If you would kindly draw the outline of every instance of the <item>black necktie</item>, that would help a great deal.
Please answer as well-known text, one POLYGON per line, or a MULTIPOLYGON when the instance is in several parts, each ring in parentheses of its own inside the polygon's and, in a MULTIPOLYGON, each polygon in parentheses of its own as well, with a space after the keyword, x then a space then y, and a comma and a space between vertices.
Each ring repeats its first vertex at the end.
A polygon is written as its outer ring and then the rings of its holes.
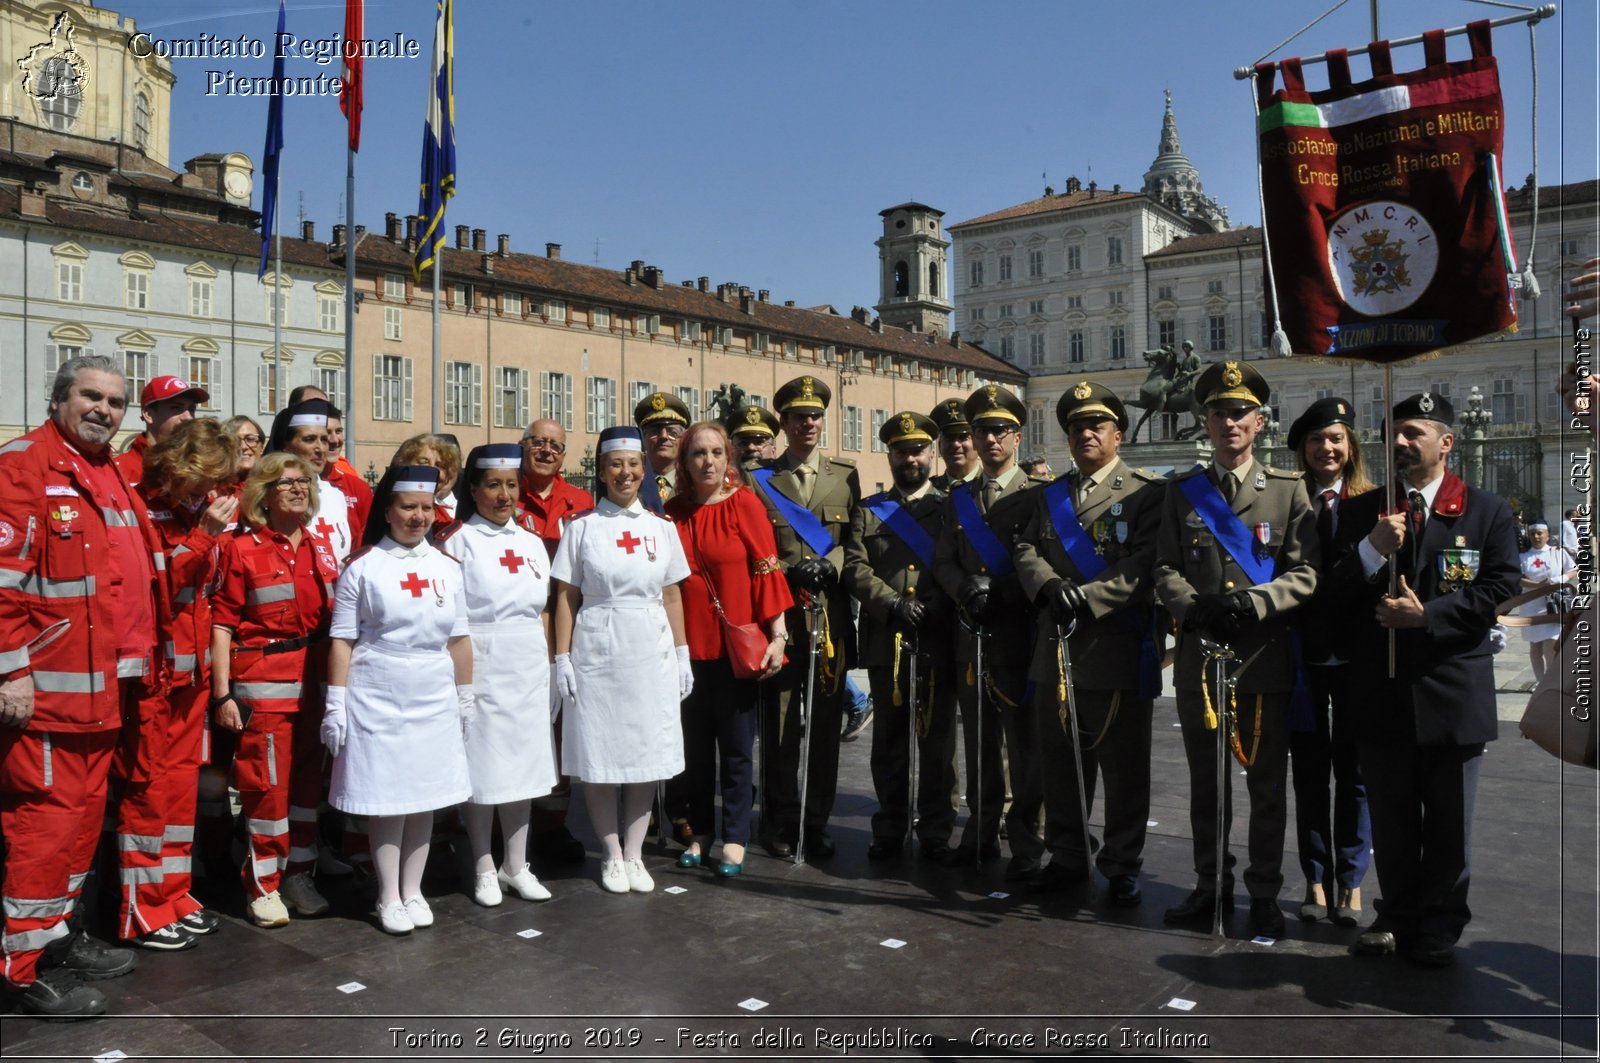
POLYGON ((1326 489, 1321 494, 1321 505, 1317 519, 1317 531, 1320 543, 1326 548, 1332 541, 1335 532, 1334 513, 1334 508, 1337 498, 1337 493, 1331 489, 1326 489))
POLYGON ((1229 472, 1225 470, 1219 470, 1218 486, 1225 500, 1231 506, 1235 497, 1237 485, 1236 478, 1229 472))

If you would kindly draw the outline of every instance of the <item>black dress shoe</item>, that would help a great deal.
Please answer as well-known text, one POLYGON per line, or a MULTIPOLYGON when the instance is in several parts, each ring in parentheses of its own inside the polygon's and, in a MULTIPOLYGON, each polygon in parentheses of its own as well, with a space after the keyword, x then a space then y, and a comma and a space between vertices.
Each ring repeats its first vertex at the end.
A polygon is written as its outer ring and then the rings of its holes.
MULTIPOLYGON (((1191 922, 1208 922, 1212 919, 1216 905, 1216 898, 1214 894, 1197 888, 1177 905, 1166 909, 1163 915, 1163 921, 1168 924, 1175 924, 1191 922)), ((1234 898, 1230 895, 1222 898, 1222 911, 1231 912, 1234 908, 1234 898)))
POLYGON ((1284 936, 1286 929, 1285 920, 1276 898, 1256 897, 1250 901, 1250 917, 1257 934, 1263 937, 1278 939, 1284 936))
POLYGON ((870 844, 867 850, 867 855, 870 860, 879 861, 889 860, 901 856, 904 850, 904 842, 902 838, 897 837, 893 838, 875 838, 870 844))
POLYGON ((778 859, 790 859, 794 853, 793 843, 780 834, 774 833, 769 833, 762 836, 761 843, 771 857, 778 859))
POLYGON ((807 832, 805 839, 805 855, 810 859, 826 860, 832 858, 836 852, 836 846, 831 837, 825 830, 815 832, 807 832))
POLYGON ((1086 870, 1071 868, 1061 860, 1053 859, 1051 863, 1039 870, 1027 881, 1026 890, 1030 893, 1047 893, 1064 891, 1082 886, 1090 878, 1086 870))
POLYGON ((918 852, 921 858, 938 863, 943 863, 947 861, 953 850, 946 841, 921 841, 918 846, 918 852))
POLYGON ((973 847, 965 844, 950 848, 943 859, 948 866, 965 866, 997 859, 1001 856, 1001 849, 998 841, 984 846, 980 855, 975 854, 973 847))
POLYGON ((1142 899, 1142 892, 1136 875, 1128 874, 1110 876, 1108 887, 1108 902, 1115 907, 1130 908, 1139 906, 1142 899))
POLYGON ((1041 865, 1037 857, 1022 855, 1013 855, 1008 862, 1004 877, 1010 881, 1020 881, 1030 879, 1040 873, 1041 865))
POLYGON ((1369 930, 1359 935, 1350 948, 1351 954, 1361 956, 1386 956, 1393 955, 1397 949, 1396 939, 1390 931, 1369 930))
POLYGON ((1434 939, 1420 939, 1409 945, 1404 951, 1406 958, 1419 966, 1436 969, 1451 966, 1455 963, 1455 949, 1453 945, 1434 939))

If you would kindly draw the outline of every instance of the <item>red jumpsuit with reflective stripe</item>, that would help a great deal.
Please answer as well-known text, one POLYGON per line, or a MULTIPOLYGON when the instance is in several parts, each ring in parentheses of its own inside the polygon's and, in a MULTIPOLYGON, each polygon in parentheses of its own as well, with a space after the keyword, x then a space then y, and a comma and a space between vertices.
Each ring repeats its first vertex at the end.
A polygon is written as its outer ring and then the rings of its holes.
POLYGON ((205 758, 206 714, 210 685, 209 651, 211 626, 210 585, 216 571, 218 542, 198 524, 210 498, 189 506, 176 505, 156 494, 146 482, 138 489, 148 506, 151 525, 163 548, 171 609, 159 622, 160 652, 172 669, 172 687, 164 696, 145 689, 125 723, 113 773, 123 782, 117 829, 120 876, 119 935, 130 939, 167 925, 203 906, 189 894, 199 769, 205 758))
POLYGON ((274 893, 282 875, 308 871, 315 863, 316 813, 322 797, 322 752, 319 733, 326 668, 326 636, 332 612, 332 586, 339 569, 329 542, 306 527, 296 547, 286 537, 266 529, 243 530, 225 542, 219 564, 217 591, 212 601, 214 625, 233 630, 230 685, 241 711, 251 713, 234 757, 234 778, 247 824, 249 848, 241 874, 249 898, 274 893))
MULTIPOLYGON (((120 632, 114 599, 98 585, 106 580, 112 539, 89 469, 92 461, 70 446, 51 421, 0 448, 0 682, 32 676, 35 709, 26 729, 0 732, 0 831, 5 838, 3 958, 5 981, 19 987, 33 983, 43 946, 70 933, 66 924, 93 859, 104 814, 107 774, 121 721, 117 658, 120 632)), ((131 524, 148 528, 143 502, 129 490, 131 524)), ((158 579, 156 614, 166 609, 164 585, 158 579)), ((150 593, 151 587, 125 587, 122 595, 150 593)), ((158 670, 150 681, 161 687, 165 676, 158 670)))

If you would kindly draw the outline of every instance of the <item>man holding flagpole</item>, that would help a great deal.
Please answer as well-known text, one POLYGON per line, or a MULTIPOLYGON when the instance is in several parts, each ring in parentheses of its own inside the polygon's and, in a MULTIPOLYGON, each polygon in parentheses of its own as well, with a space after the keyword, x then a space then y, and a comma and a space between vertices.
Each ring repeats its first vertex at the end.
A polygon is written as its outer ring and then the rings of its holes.
POLYGON ((429 266, 433 267, 431 415, 431 431, 436 434, 441 431, 440 353, 441 345, 441 257, 445 242, 444 216, 447 201, 455 194, 455 168, 453 69, 453 0, 437 0, 437 17, 434 42, 432 88, 430 92, 422 152, 419 215, 422 220, 422 230, 415 253, 413 272, 418 284, 429 266))

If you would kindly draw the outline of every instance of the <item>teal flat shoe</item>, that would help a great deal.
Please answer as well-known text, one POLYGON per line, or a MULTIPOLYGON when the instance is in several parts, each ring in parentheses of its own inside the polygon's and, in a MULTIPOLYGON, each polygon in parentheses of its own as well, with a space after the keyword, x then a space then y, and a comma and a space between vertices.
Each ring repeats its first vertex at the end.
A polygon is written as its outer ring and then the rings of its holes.
POLYGON ((717 875, 724 877, 734 877, 742 874, 744 864, 743 860, 736 863, 724 860, 717 866, 717 875))
POLYGON ((690 868, 702 866, 702 854, 700 853, 685 851, 678 856, 677 865, 682 868, 690 868))

